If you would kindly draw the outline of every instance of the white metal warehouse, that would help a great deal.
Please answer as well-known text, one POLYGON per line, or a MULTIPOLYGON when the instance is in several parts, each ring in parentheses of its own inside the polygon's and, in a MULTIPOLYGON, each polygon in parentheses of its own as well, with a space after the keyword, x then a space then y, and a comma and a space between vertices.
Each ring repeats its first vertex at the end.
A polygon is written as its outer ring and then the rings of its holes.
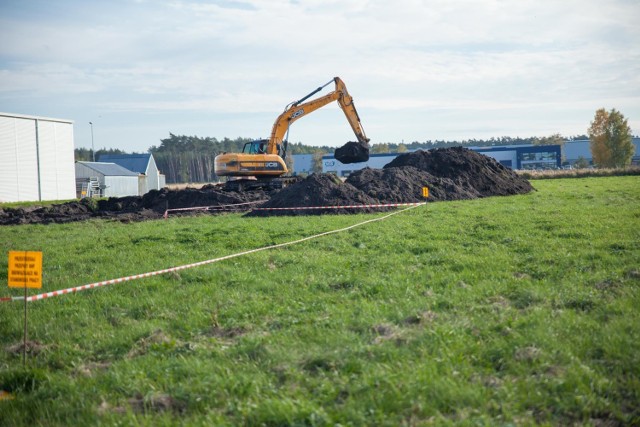
POLYGON ((69 120, 30 116, 7 113, 0 113, 0 202, 35 201, 72 199, 76 197, 75 181, 73 130, 73 122, 69 120))

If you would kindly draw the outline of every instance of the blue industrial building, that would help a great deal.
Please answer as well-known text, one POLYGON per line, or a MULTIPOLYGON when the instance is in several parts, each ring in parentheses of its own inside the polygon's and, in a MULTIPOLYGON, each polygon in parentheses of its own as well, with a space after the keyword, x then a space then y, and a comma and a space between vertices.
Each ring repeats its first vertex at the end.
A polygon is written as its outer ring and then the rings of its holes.
MULTIPOLYGON (((561 167, 562 156, 560 145, 510 145, 508 146, 474 147, 466 147, 472 150, 493 158, 505 166, 514 169, 556 169, 561 167)), ((336 160, 333 154, 326 155, 322 157, 322 164, 323 172, 328 173, 334 173, 339 176, 346 176, 355 171, 366 167, 373 168, 381 168, 402 153, 381 153, 370 155, 370 159, 366 162, 350 164, 344 164, 336 160)), ((294 157, 294 169, 297 173, 297 168, 295 168, 295 155, 294 157)))
MULTIPOLYGON (((568 141, 563 145, 564 159, 568 165, 573 165, 580 159, 586 160, 589 164, 593 164, 589 139, 582 140, 568 141)), ((632 165, 640 165, 640 137, 633 137, 632 142, 636 148, 632 158, 632 165)))

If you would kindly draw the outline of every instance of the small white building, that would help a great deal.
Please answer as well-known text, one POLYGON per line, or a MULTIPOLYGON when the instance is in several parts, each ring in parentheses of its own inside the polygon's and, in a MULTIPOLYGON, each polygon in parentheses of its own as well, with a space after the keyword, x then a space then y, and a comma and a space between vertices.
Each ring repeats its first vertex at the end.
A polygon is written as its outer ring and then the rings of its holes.
POLYGON ((74 161, 73 122, 69 120, 4 113, 0 113, 0 202, 59 200, 72 199, 76 197, 74 174, 74 161))
POLYGON ((80 161, 75 163, 75 171, 78 193, 78 197, 82 197, 86 195, 94 195, 102 197, 114 197, 135 196, 139 195, 138 190, 138 173, 134 172, 114 163, 94 162, 84 162, 80 161), (95 188, 99 190, 97 194, 89 189, 90 194, 82 194, 86 188, 91 189, 95 183, 95 188))
POLYGON ((129 170, 139 174, 139 195, 141 196, 152 190, 160 190, 166 186, 165 175, 160 172, 154 159, 152 154, 148 153, 146 154, 122 154, 118 155, 104 154, 99 157, 99 162, 109 162, 117 164, 129 170))

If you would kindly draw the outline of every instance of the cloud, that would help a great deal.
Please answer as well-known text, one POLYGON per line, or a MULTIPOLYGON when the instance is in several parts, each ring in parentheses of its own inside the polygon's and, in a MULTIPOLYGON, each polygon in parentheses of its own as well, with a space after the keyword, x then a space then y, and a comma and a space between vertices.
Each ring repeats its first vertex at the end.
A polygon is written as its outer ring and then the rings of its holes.
MULTIPOLYGON (((288 102, 297 99, 337 75, 344 79, 358 106, 373 113, 423 115, 438 110, 459 110, 469 115, 490 111, 511 110, 527 116, 526 109, 545 110, 542 106, 561 105, 572 112, 553 112, 571 121, 579 108, 594 111, 604 103, 627 107, 631 114, 640 116, 640 48, 639 6, 634 1, 523 0, 518 2, 455 0, 400 0, 392 3, 380 0, 282 0, 162 1, 77 2, 69 0, 52 5, 44 1, 32 10, 23 2, 0 5, 0 36, 8 42, 0 44, 0 110, 9 110, 14 99, 41 99, 72 98, 85 103, 87 110, 135 113, 161 112, 221 114, 265 113, 276 116, 288 102)), ((542 128, 544 121, 538 113, 530 115, 542 128)), ((420 124, 415 124, 416 133, 430 131, 420 124)), ((47 115, 64 116, 62 111, 47 115)))

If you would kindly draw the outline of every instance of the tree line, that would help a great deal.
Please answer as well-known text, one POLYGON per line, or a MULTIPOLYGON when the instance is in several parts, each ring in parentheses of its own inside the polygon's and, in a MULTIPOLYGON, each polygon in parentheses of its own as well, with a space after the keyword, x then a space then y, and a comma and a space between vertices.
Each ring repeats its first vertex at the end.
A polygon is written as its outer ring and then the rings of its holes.
MULTIPOLYGON (((85 148, 75 148, 75 161, 85 161, 90 162, 94 161, 93 153, 91 149, 85 148)), ((127 153, 123 150, 110 148, 110 149, 103 148, 95 151, 95 161, 99 161, 101 155, 135 154, 138 153, 127 153)))

